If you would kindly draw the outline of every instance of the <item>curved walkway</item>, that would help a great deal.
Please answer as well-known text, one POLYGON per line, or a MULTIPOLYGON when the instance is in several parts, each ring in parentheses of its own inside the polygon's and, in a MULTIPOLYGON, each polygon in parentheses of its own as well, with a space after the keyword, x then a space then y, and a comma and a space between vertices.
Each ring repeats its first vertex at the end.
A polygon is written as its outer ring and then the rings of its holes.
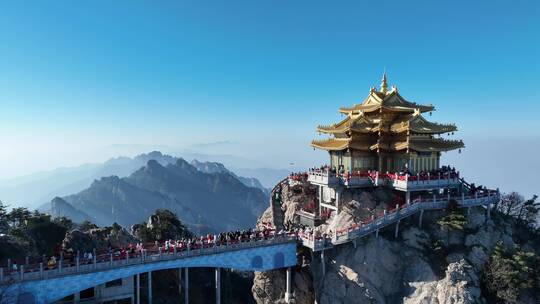
POLYGON ((141 273, 158 270, 197 267, 230 268, 247 271, 264 271, 281 268, 290 267, 296 265, 296 236, 284 235, 268 239, 248 242, 173 253, 166 253, 152 252, 136 258, 69 267, 51 270, 41 270, 37 272, 7 275, 3 279, 3 286, 7 291, 8 299, 7 303, 50 303, 85 289, 117 279, 127 277, 141 273))
POLYGON ((457 202, 457 208, 465 208, 479 206, 484 206, 489 210, 491 204, 497 203, 500 199, 500 193, 497 191, 489 190, 487 193, 480 195, 456 197, 435 197, 431 200, 419 201, 399 206, 394 209, 384 213, 377 218, 373 218, 369 221, 364 222, 347 227, 339 230, 331 237, 318 237, 311 234, 303 233, 299 234, 299 239, 305 247, 307 247, 314 251, 320 251, 345 243, 352 242, 359 238, 367 236, 373 233, 377 233, 381 229, 395 223, 399 226, 399 221, 420 212, 422 216, 424 210, 438 210, 447 208, 450 201, 453 200, 457 202))

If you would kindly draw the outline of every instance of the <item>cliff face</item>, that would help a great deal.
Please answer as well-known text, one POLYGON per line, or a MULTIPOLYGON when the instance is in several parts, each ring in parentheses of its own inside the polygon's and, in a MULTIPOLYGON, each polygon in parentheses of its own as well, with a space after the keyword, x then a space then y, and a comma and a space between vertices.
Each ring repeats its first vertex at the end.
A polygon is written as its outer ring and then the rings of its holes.
MULTIPOLYGON (((448 231, 442 230, 437 222, 449 212, 445 211, 433 211, 424 213, 422 228, 418 228, 418 214, 401 222, 398 238, 394 237, 394 226, 384 228, 377 238, 372 235, 357 241, 356 247, 351 243, 338 246, 330 250, 326 250, 324 260, 326 270, 323 275, 321 253, 312 254, 307 248, 299 251, 299 265, 294 272, 293 287, 296 303, 329 303, 400 303, 413 304, 436 303, 440 304, 477 303, 488 303, 482 287, 482 280, 487 262, 496 244, 500 241, 504 247, 511 249, 514 245, 512 224, 498 218, 496 222, 487 219, 483 208, 471 209, 465 226, 462 230, 448 231)), ((391 191, 379 190, 360 191, 348 197, 342 212, 338 215, 331 217, 329 224, 320 227, 327 232, 351 225, 357 219, 366 218, 381 209, 390 207, 388 202, 392 200, 391 191)), ((294 214, 304 200, 312 200, 305 192, 310 185, 299 183, 303 191, 284 185, 282 189, 282 208, 269 208, 258 221, 263 222, 271 222, 276 211, 281 209, 285 228, 292 228, 298 221, 294 214)), ((285 277, 284 271, 255 274, 253 293, 257 303, 279 303, 284 301, 285 277)))

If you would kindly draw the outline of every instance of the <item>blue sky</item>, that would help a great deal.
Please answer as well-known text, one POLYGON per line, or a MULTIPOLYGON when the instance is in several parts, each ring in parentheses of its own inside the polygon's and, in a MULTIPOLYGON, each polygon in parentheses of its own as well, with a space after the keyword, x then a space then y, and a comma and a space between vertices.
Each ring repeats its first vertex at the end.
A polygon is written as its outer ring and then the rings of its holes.
POLYGON ((337 107, 361 102, 372 85, 378 85, 383 69, 387 70, 391 84, 396 84, 405 98, 423 103, 434 103, 438 110, 431 119, 458 123, 460 137, 539 138, 540 132, 538 84, 540 80, 540 3, 525 1, 312 1, 37 1, 30 3, 3 0, 0 4, 0 139, 4 147, 0 149, 0 178, 54 167, 104 159, 118 152, 109 147, 119 144, 148 148, 168 146, 171 151, 189 148, 196 144, 228 141, 230 148, 215 152, 238 154, 261 160, 268 166, 285 166, 291 161, 305 166, 324 157, 307 146, 315 136, 315 125, 339 120, 337 107))

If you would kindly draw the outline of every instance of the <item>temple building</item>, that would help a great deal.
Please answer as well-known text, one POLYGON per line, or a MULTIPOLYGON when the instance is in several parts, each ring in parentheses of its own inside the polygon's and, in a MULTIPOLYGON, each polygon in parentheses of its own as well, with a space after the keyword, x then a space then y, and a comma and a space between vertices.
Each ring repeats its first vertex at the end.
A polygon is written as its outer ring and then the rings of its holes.
POLYGON ((434 111, 434 105, 423 105, 408 101, 399 94, 396 85, 388 90, 386 73, 384 74, 378 91, 372 86, 368 95, 362 103, 347 107, 340 108, 339 112, 346 116, 343 120, 328 126, 318 126, 317 131, 324 134, 328 134, 329 138, 322 140, 312 140, 311 147, 328 151, 330 156, 330 167, 338 172, 365 172, 369 171, 388 172, 408 172, 412 174, 436 170, 440 167, 441 152, 464 148, 464 143, 460 140, 453 140, 443 139, 440 135, 452 133, 457 130, 455 124, 442 124, 428 121, 422 114, 434 111))

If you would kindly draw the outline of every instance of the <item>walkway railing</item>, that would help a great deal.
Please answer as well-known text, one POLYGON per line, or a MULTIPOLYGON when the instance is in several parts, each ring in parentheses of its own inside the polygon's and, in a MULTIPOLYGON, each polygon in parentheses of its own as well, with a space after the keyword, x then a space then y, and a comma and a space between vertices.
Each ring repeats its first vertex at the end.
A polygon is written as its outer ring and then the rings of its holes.
POLYGON ((205 255, 211 255, 221 253, 274 245, 296 241, 296 235, 274 234, 267 238, 248 240, 244 242, 229 243, 227 244, 214 243, 210 245, 201 246, 195 249, 185 248, 181 250, 174 247, 170 250, 166 251, 160 247, 151 250, 145 249, 135 253, 127 254, 122 259, 112 253, 108 254, 108 259, 98 258, 94 257, 93 261, 89 263, 83 263, 77 257, 74 263, 70 263, 66 265, 62 265, 62 260, 60 260, 54 269, 48 269, 44 263, 24 265, 21 265, 17 271, 11 271, 6 268, 0 268, 0 284, 34 280, 41 280, 64 276, 101 271, 148 263, 177 259, 190 258, 205 255))
POLYGON ((353 241, 354 239, 361 238, 375 232, 380 229, 412 215, 422 210, 430 210, 443 209, 447 208, 450 200, 454 200, 458 202, 457 208, 470 207, 488 205, 500 201, 500 193, 489 189, 486 193, 469 196, 453 197, 438 197, 434 196, 432 200, 416 201, 401 206, 397 205, 395 209, 385 211, 377 217, 373 216, 371 220, 362 222, 336 231, 334 235, 325 237, 321 236, 315 236, 311 233, 299 233, 299 239, 303 245, 310 248, 314 251, 318 251, 326 249, 336 245, 353 241))

